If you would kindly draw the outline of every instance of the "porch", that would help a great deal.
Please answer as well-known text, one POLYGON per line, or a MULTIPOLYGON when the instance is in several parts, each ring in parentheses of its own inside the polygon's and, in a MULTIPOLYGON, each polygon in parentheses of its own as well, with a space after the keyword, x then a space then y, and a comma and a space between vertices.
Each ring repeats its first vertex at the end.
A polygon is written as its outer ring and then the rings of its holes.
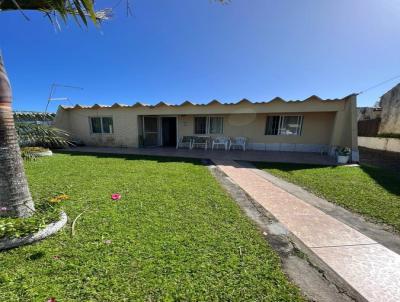
POLYGON ((336 165, 336 162, 334 158, 324 154, 304 152, 272 151, 259 151, 251 150, 247 151, 235 150, 228 151, 220 150, 211 150, 195 149, 191 150, 185 149, 178 149, 171 147, 134 148, 99 147, 76 147, 65 149, 62 151, 89 153, 106 153, 111 154, 134 155, 157 156, 208 159, 231 160, 262 162, 281 162, 307 164, 326 165, 336 165))
POLYGON ((211 148, 211 141, 217 137, 225 137, 233 139, 239 137, 246 137, 246 150, 262 151, 295 152, 308 153, 330 153, 332 149, 332 132, 335 114, 331 112, 304 112, 297 113, 273 115, 265 113, 256 113, 212 114, 158 115, 138 115, 138 145, 133 147, 175 147, 180 139, 185 136, 200 136, 209 138, 209 145, 211 148))

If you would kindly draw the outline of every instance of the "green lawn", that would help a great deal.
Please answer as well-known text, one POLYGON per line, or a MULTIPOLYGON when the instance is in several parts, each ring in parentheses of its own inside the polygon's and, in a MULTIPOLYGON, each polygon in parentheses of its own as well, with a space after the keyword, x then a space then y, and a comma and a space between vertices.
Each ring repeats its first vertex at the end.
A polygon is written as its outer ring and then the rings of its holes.
POLYGON ((47 200, 57 194, 66 193, 71 199, 61 202, 70 219, 85 211, 77 222, 75 236, 71 238, 71 222, 57 235, 37 244, 0 253, 0 301, 46 301, 50 297, 55 297, 58 302, 69 301, 302 301, 299 290, 287 280, 280 267, 280 260, 267 244, 257 229, 212 177, 206 167, 195 161, 137 157, 117 157, 60 154, 25 164, 32 193, 35 200, 47 200), (115 192, 123 194, 120 201, 111 201, 110 194, 115 192))
POLYGON ((349 209, 379 221, 392 225, 398 231, 400 231, 400 179, 399 175, 392 172, 378 168, 368 166, 354 167, 326 167, 296 164, 266 163, 256 163, 257 167, 266 171, 274 175, 299 185, 312 192, 332 202, 336 203, 349 209))

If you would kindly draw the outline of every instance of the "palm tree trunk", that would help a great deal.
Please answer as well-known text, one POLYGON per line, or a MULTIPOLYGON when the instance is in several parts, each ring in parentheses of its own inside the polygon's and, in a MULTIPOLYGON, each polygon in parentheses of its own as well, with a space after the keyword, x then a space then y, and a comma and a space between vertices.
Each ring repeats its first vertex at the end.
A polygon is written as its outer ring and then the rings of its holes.
POLYGON ((27 217, 33 214, 34 210, 34 204, 28 186, 25 174, 16 132, 11 105, 12 101, 12 97, 10 83, 0 54, 0 217, 4 216, 11 217, 27 217))

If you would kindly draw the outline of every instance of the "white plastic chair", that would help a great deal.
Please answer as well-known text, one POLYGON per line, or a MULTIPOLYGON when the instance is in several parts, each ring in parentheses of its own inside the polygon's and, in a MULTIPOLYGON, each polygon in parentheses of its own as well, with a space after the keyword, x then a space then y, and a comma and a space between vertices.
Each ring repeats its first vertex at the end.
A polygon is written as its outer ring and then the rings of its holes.
POLYGON ((232 139, 231 140, 229 147, 229 149, 230 151, 232 147, 239 147, 243 149, 243 151, 246 151, 246 144, 247 138, 245 137, 236 137, 232 139))
POLYGON ((192 149, 193 136, 184 136, 182 137, 181 137, 177 144, 176 149, 179 149, 181 147, 192 149))
POLYGON ((206 136, 194 136, 192 141, 191 148, 192 149, 196 147, 202 147, 206 150, 207 150, 209 142, 210 137, 206 136))
POLYGON ((225 150, 228 150, 230 141, 228 137, 220 136, 222 137, 217 137, 212 140, 212 150, 214 150, 214 146, 224 146, 225 150))

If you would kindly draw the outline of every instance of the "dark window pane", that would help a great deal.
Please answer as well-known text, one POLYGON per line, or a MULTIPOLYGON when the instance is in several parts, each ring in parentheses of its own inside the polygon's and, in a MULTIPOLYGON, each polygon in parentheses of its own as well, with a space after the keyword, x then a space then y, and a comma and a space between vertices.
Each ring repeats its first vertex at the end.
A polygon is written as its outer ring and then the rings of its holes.
POLYGON ((110 117, 103 117, 102 119, 103 129, 103 133, 113 133, 113 119, 110 117))
POLYGON ((144 131, 146 132, 153 133, 158 132, 158 118, 156 117, 146 117, 145 115, 144 120, 144 131))
POLYGON ((158 128, 158 118, 156 117, 149 116, 145 116, 143 117, 144 127, 143 131, 144 135, 144 146, 157 146, 158 144, 159 135, 158 128))
POLYGON ((223 117, 210 117, 210 134, 222 134, 223 132, 223 117))
POLYGON ((144 146, 157 146, 158 144, 158 133, 146 133, 144 140, 144 146))
POLYGON ((266 129, 265 134, 268 135, 278 135, 279 129, 280 116, 268 116, 267 119, 266 125, 266 129))
POLYGON ((194 121, 195 121, 194 133, 197 134, 206 134, 206 117, 195 117, 194 121))
POLYGON ((93 117, 91 118, 90 119, 91 123, 91 127, 92 133, 102 133, 101 126, 101 118, 97 117, 93 117))

